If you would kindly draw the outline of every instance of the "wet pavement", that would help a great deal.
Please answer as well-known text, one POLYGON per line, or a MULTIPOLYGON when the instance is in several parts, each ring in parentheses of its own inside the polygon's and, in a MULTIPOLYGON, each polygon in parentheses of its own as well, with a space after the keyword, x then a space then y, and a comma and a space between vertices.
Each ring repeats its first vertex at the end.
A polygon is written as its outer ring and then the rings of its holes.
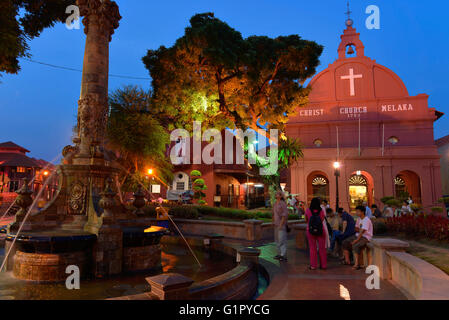
POLYGON ((296 249, 294 240, 288 240, 288 262, 280 262, 272 258, 276 255, 276 247, 274 243, 265 244, 257 247, 261 250, 260 261, 270 275, 270 284, 266 290, 258 299, 265 300, 406 300, 406 297, 394 286, 390 282, 381 280, 379 289, 368 290, 365 284, 366 280, 369 275, 365 273, 365 269, 358 270, 354 270, 349 266, 342 266, 337 258, 328 257, 328 270, 309 270, 309 259, 308 252, 296 249))

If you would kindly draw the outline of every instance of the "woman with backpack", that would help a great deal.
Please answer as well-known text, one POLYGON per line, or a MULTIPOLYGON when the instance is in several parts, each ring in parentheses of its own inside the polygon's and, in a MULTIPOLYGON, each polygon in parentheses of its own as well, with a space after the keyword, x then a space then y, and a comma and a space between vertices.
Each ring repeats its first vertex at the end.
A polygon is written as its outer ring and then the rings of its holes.
POLYGON ((310 270, 316 270, 318 265, 318 254, 319 252, 320 260, 320 269, 327 269, 327 255, 326 248, 327 232, 327 228, 324 224, 325 220, 325 213, 321 207, 321 202, 319 198, 314 198, 311 202, 309 209, 307 209, 305 214, 305 218, 307 225, 307 237, 309 242, 310 260, 310 270), (318 246, 318 252, 317 251, 318 246))

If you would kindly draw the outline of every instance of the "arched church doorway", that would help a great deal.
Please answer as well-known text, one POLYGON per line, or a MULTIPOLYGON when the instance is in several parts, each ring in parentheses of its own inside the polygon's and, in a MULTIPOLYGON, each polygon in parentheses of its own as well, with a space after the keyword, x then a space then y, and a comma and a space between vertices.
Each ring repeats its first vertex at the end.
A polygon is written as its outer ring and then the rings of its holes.
POLYGON ((307 192, 308 196, 307 198, 308 204, 313 198, 317 197, 321 199, 321 200, 325 200, 329 201, 329 180, 326 174, 320 171, 316 171, 311 173, 308 177, 307 182, 307 192))
POLYGON ((361 171, 357 171, 352 174, 349 180, 349 200, 350 211, 354 212, 356 207, 363 204, 365 202, 369 205, 372 205, 374 196, 373 191, 374 190, 372 177, 366 172, 361 171))
POLYGON ((409 199, 407 197, 411 197, 414 203, 421 204, 421 184, 419 176, 415 172, 409 171, 402 171, 396 176, 394 180, 395 188, 395 197, 401 200, 409 199))

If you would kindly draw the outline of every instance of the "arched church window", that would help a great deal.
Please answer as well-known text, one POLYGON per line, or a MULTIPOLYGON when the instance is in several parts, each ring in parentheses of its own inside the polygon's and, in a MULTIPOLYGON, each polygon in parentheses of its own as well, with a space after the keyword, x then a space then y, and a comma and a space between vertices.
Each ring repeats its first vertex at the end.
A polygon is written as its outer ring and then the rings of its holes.
POLYGON ((405 186, 406 183, 405 182, 401 177, 396 177, 394 181, 395 183, 395 185, 400 186, 405 186))
POLYGON ((368 185, 367 181, 365 177, 361 175, 353 175, 349 180, 349 184, 353 186, 366 186, 368 185))
POLYGON ((396 145, 399 141, 399 139, 395 136, 393 136, 389 138, 388 141, 390 143, 393 145, 396 145))
POLYGON ((313 179, 312 184, 314 186, 326 186, 328 184, 327 179, 321 176, 318 176, 313 179))
POLYGON ((314 143, 315 146, 319 148, 323 143, 324 142, 320 139, 315 139, 313 143, 314 143))

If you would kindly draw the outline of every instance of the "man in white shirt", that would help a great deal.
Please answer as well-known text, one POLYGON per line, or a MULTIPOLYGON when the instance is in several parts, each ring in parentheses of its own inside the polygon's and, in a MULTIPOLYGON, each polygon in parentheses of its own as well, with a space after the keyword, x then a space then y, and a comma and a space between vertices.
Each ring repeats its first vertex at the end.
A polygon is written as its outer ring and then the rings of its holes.
POLYGON ((353 268, 357 270, 362 268, 359 263, 362 251, 371 240, 373 236, 373 226, 370 218, 366 214, 366 206, 358 206, 356 209, 356 213, 359 218, 357 219, 356 224, 356 228, 357 233, 353 236, 343 241, 343 247, 345 260, 344 264, 350 265, 350 251, 354 251, 354 264, 353 268))

